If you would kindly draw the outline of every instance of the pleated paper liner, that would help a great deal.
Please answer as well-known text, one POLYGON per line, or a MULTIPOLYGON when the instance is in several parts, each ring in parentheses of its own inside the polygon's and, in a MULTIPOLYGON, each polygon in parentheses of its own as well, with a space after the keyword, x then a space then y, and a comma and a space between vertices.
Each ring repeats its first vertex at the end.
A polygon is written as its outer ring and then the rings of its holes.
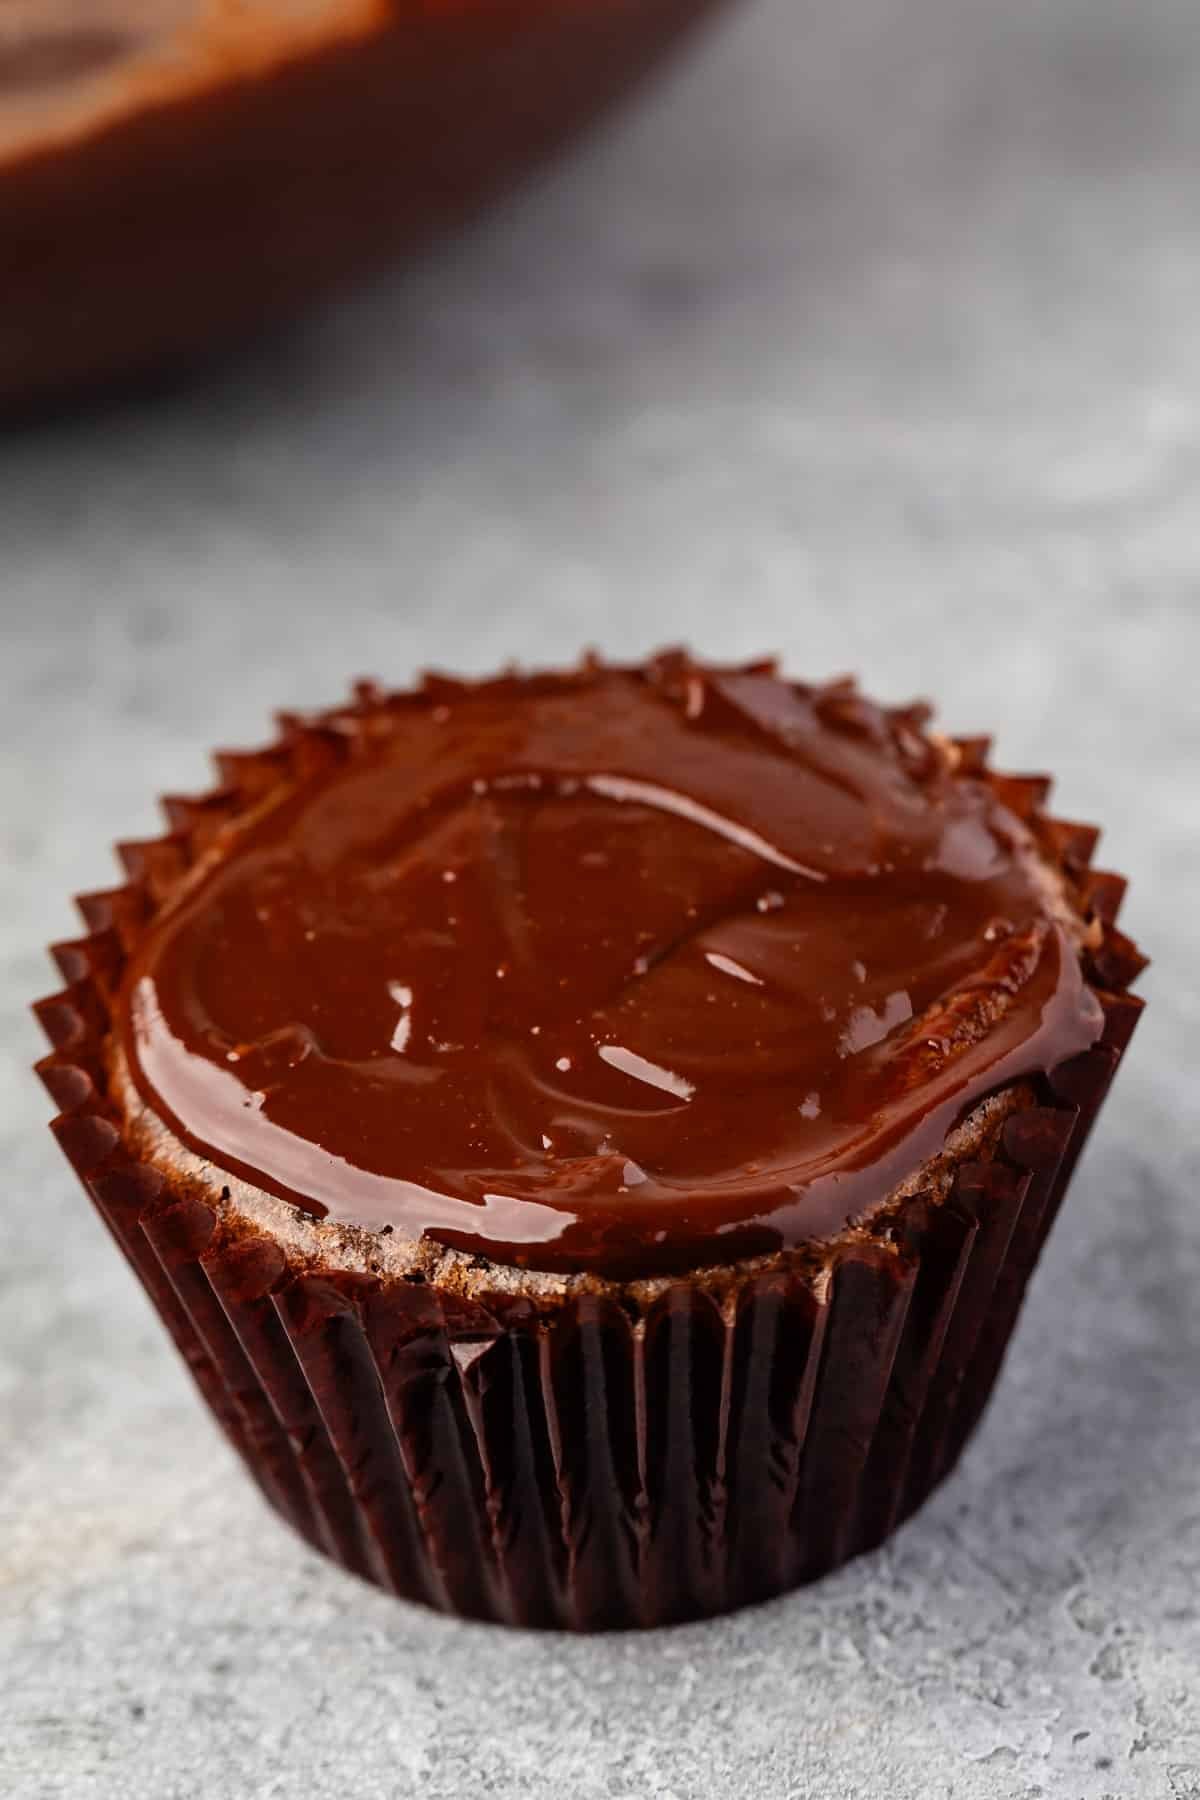
POLYGON ((364 684, 351 706, 313 721, 285 715, 279 741, 264 752, 218 756, 222 787, 198 799, 167 799, 168 835, 120 849, 129 880, 80 900, 88 935, 54 948, 67 987, 35 1008, 54 1049, 37 1067, 58 1107, 55 1134, 167 1326, 208 1405, 270 1502, 311 1544, 344 1566, 411 1600, 476 1618, 576 1630, 655 1625, 727 1610, 811 1580, 885 1538, 953 1467, 992 1390, 1028 1281, 1143 1003, 1125 991, 1145 961, 1114 925, 1125 883, 1089 867, 1097 832, 1044 814, 1048 781, 990 773, 984 740, 958 740, 961 758, 1030 823, 1092 917, 1085 969, 1106 1013, 1102 1042, 1019 1091, 942 1190, 915 1196, 836 1244, 658 1284, 566 1284, 569 1291, 487 1292, 473 1299, 425 1278, 416 1263, 406 1274, 355 1273, 298 1260, 235 1209, 138 1159, 109 1088, 105 1040, 125 958, 157 908, 229 824, 279 786, 360 750, 390 708, 429 703, 429 696, 388 696, 364 684))

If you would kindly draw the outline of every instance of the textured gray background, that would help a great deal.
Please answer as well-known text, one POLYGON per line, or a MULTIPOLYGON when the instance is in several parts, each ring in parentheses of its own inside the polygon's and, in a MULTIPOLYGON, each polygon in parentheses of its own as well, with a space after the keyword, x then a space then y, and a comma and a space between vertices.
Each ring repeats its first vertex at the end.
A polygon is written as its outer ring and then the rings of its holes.
POLYGON ((946 1800, 1200 1796, 1200 1242, 1196 1086, 1200 736, 1200 25, 1194 0, 849 0, 835 9, 771 0, 746 6, 602 137, 457 245, 177 394, 0 440, 1 775, 0 1129, 8 1178, 0 1232, 0 1792, 158 1800, 404 1797, 946 1800), (69 892, 107 880, 111 839, 153 829, 151 790, 204 784, 206 746, 258 741, 272 704, 328 700, 362 670, 404 680, 425 660, 484 669, 511 655, 560 659, 589 641, 623 654, 686 637, 719 655, 779 647, 797 673, 859 668, 885 697, 934 693, 954 728, 996 727, 1006 763, 1056 769, 1062 809, 1107 823, 1106 858, 1137 877, 1126 920, 1155 954, 1150 1013, 1049 1252, 987 1426, 956 1478, 890 1548, 811 1591, 707 1627, 592 1642, 507 1635, 410 1611, 323 1566, 273 1522, 235 1467, 54 1150, 26 1063, 38 1046, 22 1005, 50 984, 41 944, 72 929, 69 892))

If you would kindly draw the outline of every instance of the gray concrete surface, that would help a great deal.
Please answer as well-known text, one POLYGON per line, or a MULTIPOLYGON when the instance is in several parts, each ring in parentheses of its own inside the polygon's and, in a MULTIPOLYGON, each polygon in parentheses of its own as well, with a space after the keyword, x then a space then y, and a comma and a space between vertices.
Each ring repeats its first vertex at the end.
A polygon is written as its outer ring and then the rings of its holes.
POLYGON ((1193 0, 850 0, 835 9, 770 0, 746 6, 601 138, 458 244, 174 394, 0 440, 0 1130, 7 1176, 0 1289, 0 1791, 19 1800, 342 1800, 518 1800, 842 1800, 1183 1800, 1200 1795, 1200 1256, 1196 1064, 1200 832, 1200 24, 1193 0), (201 786, 211 742, 256 742, 272 704, 327 700, 361 670, 403 680, 425 661, 483 669, 509 656, 563 658, 588 641, 622 654, 683 637, 723 656, 779 647, 797 673, 858 667, 885 696, 941 695, 952 727, 996 727, 1005 762, 1057 770, 1062 809, 1107 823, 1106 857, 1136 877, 1127 920, 1155 956, 1150 1013, 1045 1262, 995 1405, 961 1472, 891 1547, 808 1592, 706 1627, 593 1642, 511 1635, 422 1616, 324 1567, 268 1516, 201 1412, 145 1305, 58 1161, 26 1063, 38 1046, 23 1003, 50 984, 42 943, 73 928, 67 895, 108 878, 110 840, 153 829, 151 790, 201 786))

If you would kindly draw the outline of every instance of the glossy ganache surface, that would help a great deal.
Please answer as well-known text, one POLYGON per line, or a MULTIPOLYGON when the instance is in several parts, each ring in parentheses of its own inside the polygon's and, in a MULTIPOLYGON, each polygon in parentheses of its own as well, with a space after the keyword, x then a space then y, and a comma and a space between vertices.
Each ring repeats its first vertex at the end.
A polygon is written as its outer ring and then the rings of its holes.
POLYGON ((1088 1048, 1102 1024, 1037 843, 985 779, 957 771, 952 749, 925 735, 919 710, 882 710, 843 683, 815 689, 779 679, 768 664, 720 671, 671 654, 647 665, 469 683, 432 681, 417 695, 369 696, 357 711, 324 716, 349 753, 260 807, 159 915, 130 962, 120 1008, 121 1049, 142 1100, 190 1147, 223 1168, 322 1217, 434 1240, 509 1264, 627 1276, 718 1263, 835 1234, 941 1148, 947 1130, 987 1091, 1088 1048))

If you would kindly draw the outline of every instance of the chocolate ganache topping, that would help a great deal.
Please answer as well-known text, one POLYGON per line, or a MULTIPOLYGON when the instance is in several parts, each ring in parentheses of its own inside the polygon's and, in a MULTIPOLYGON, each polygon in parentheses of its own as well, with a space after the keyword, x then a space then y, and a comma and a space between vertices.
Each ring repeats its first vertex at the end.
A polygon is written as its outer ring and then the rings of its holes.
POLYGON ((817 689, 780 680, 768 664, 730 670, 701 667, 676 652, 639 669, 590 665, 572 674, 429 683, 420 695, 373 697, 357 711, 324 716, 353 742, 349 757, 281 790, 241 824, 154 920, 130 965, 121 1009, 123 1053, 141 1098, 193 1151, 320 1217, 434 1240, 508 1264, 626 1276, 719 1263, 836 1234, 942 1147, 947 1131, 987 1092, 1090 1047, 1102 1026, 1048 861, 986 779, 955 771, 953 752, 923 734, 919 712, 877 708, 844 683, 817 689))

